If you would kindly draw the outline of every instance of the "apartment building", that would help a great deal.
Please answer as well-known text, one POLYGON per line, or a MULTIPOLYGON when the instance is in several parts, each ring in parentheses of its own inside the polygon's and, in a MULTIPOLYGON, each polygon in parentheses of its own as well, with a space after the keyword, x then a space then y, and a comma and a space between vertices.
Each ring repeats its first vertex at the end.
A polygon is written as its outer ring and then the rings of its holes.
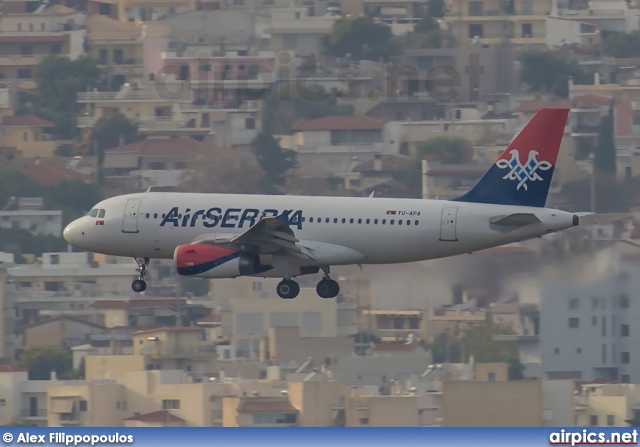
POLYGON ((0 38, 0 78, 10 81, 24 88, 36 88, 33 79, 35 68, 42 59, 49 55, 65 55, 74 60, 84 54, 84 41, 86 34, 84 27, 85 14, 61 5, 55 5, 47 8, 41 7, 35 11, 27 12, 26 8, 19 12, 11 12, 3 14, 0 22, 3 32, 0 38))
POLYGON ((47 393, 49 386, 57 382, 56 374, 52 372, 50 380, 29 380, 27 370, 9 365, 1 365, 0 370, 0 423, 4 426, 17 423, 32 426, 47 427, 48 405, 47 393))
POLYGON ((98 66, 107 77, 110 86, 118 86, 128 82, 133 82, 144 77, 143 63, 144 51, 144 36, 143 27, 140 23, 132 22, 121 22, 104 15, 95 14, 88 16, 85 22, 87 30, 88 56, 95 60, 98 66))
POLYGON ((627 426, 629 420, 636 419, 640 416, 640 390, 638 385, 632 384, 603 383, 597 382, 576 382, 575 413, 576 417, 575 425, 584 427, 593 426, 627 426))
POLYGON ((443 21, 444 27, 449 31, 461 42, 469 42, 475 39, 482 43, 491 45, 505 43, 532 48, 544 48, 546 44, 546 19, 552 9, 552 0, 522 0, 510 2, 501 2, 497 0, 481 1, 473 1, 467 0, 460 2, 450 0, 445 3, 447 11, 443 21))
POLYGON ((34 115, 9 115, 0 117, 0 146, 8 148, 14 148, 20 156, 27 158, 46 157, 51 157, 55 155, 56 150, 60 143, 53 140, 52 130, 55 125, 51 122, 38 117, 34 115))
POLYGON ((300 170, 304 176, 323 177, 331 175, 342 175, 354 167, 354 156, 358 163, 372 160, 376 154, 381 154, 385 148, 384 141, 384 122, 370 117, 353 115, 354 116, 329 116, 313 120, 300 122, 291 127, 293 135, 288 141, 283 140, 280 144, 296 152, 300 170))
POLYGON ((635 354, 633 334, 637 331, 638 308, 635 296, 638 285, 633 273, 637 267, 638 245, 631 242, 618 242, 596 252, 593 264, 599 268, 588 278, 584 277, 566 278, 548 285, 542 293, 540 315, 540 344, 542 367, 550 378, 573 378, 577 380, 609 379, 627 383, 635 383, 640 381, 637 373, 639 360, 635 354))

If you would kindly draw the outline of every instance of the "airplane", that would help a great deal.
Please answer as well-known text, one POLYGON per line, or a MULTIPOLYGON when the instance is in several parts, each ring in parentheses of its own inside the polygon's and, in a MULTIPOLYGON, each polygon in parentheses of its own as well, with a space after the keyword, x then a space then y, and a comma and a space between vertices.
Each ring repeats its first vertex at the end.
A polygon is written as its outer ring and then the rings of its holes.
POLYGON ((515 137, 495 163, 472 189, 460 197, 450 200, 263 195, 246 195, 156 192, 149 191, 112 197, 98 203, 84 216, 70 223, 62 233, 68 243, 80 249, 109 255, 133 257, 138 265, 138 278, 131 284, 135 293, 146 290, 145 276, 150 258, 173 259, 178 275, 194 278, 235 278, 240 276, 282 278, 275 290, 282 299, 292 299, 299 295, 300 287, 293 277, 324 272, 315 290, 321 298, 336 298, 341 286, 330 275, 331 266, 405 263, 449 257, 531 239, 579 225, 581 215, 544 207, 547 197, 569 111, 569 109, 540 109, 515 137))

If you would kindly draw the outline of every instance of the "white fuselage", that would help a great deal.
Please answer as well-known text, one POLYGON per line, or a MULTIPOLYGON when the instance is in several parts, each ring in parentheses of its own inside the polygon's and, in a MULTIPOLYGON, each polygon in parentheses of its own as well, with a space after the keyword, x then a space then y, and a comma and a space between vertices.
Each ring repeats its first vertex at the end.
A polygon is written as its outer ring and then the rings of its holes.
POLYGON ((411 262, 446 257, 529 239, 568 228, 575 224, 573 214, 553 209, 431 200, 372 198, 316 197, 147 192, 115 197, 103 201, 95 207, 105 210, 104 218, 83 217, 71 223, 65 230, 65 239, 79 248, 108 255, 172 259, 177 246, 201 240, 215 240, 245 233, 263 214, 271 216, 290 210, 291 226, 297 239, 345 247, 362 255, 357 259, 346 255, 342 261, 333 259, 331 264, 387 264, 411 262), (509 230, 492 227, 491 219, 513 213, 534 213, 541 222, 509 230))

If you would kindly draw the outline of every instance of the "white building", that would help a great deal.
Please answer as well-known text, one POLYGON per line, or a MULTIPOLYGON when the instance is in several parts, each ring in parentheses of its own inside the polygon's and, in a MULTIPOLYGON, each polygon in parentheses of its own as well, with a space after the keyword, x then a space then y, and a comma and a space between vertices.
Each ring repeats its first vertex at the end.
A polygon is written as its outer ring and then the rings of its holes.
MULTIPOLYGON (((631 7, 623 0, 597 0, 589 2, 588 8, 584 9, 574 9, 569 7, 571 2, 568 0, 555 0, 553 6, 550 16, 564 18, 580 22, 587 22, 594 25, 601 30, 628 33, 640 30, 640 10, 631 7)), ((547 32, 551 29, 547 27, 547 32)))
POLYGON ((540 349, 543 370, 552 378, 572 378, 582 380, 591 380, 602 378, 620 381, 624 383, 640 383, 640 357, 638 349, 640 343, 636 335, 640 333, 640 278, 633 274, 637 269, 640 258, 640 246, 632 243, 618 242, 612 247, 596 254, 593 261, 599 274, 589 274, 585 268, 581 279, 566 278, 543 288, 540 323, 540 349))

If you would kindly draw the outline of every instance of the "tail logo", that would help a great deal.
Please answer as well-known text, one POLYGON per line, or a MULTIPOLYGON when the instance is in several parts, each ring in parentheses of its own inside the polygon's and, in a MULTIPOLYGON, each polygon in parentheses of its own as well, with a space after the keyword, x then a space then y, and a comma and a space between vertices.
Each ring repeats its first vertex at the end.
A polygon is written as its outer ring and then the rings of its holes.
POLYGON ((519 150, 510 150, 511 158, 509 161, 502 159, 497 161, 496 166, 501 169, 510 169, 509 173, 504 176, 503 179, 514 180, 518 181, 517 190, 519 190, 523 186, 526 191, 528 188, 527 181, 539 181, 544 179, 537 172, 549 170, 552 166, 552 164, 546 161, 538 161, 537 159, 538 151, 530 151, 528 159, 524 166, 520 162, 519 150))

